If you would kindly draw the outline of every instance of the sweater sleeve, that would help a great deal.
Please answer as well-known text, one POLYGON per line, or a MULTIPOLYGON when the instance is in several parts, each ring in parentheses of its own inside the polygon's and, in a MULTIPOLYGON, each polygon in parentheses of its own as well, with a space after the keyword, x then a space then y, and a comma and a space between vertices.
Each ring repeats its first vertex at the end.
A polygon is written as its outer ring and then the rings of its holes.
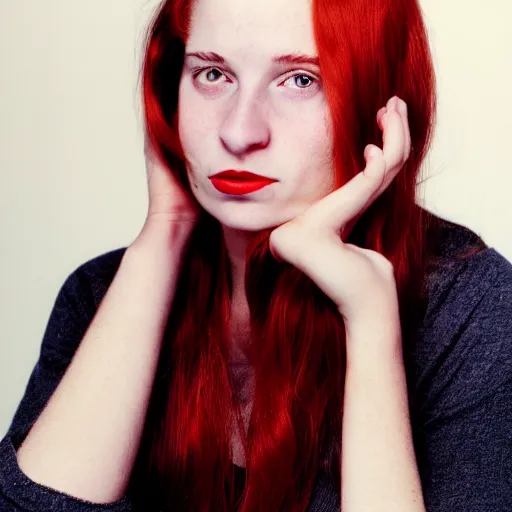
POLYGON ((451 309, 451 314, 447 311, 445 326, 448 332, 455 317, 465 316, 464 322, 443 338, 442 333, 438 332, 437 346, 444 346, 430 372, 435 376, 427 393, 430 404, 418 436, 417 454, 422 473, 423 491, 427 512, 456 512, 460 511, 483 512, 505 512, 511 510, 512 484, 512 264, 492 250, 489 254, 496 263, 492 281, 471 277, 451 309), (462 305, 474 300, 470 312, 462 305))
POLYGON ((121 499, 109 504, 98 504, 83 500, 35 482, 22 472, 17 462, 16 451, 23 441, 59 383, 95 313, 97 307, 87 275, 82 266, 71 273, 60 288, 48 321, 41 346, 39 357, 32 371, 22 399, 19 404, 7 433, 0 443, 0 512, 22 511, 39 512, 55 511, 84 512, 100 511, 127 512, 133 509, 127 494, 121 499))

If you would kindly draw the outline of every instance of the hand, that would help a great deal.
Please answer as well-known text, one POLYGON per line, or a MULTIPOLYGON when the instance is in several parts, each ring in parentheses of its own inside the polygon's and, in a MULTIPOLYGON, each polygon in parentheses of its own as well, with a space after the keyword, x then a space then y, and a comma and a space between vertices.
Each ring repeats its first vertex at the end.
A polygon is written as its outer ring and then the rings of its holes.
POLYGON ((188 241, 199 216, 199 208, 193 197, 184 189, 170 168, 166 166, 146 138, 144 150, 145 154, 149 199, 147 218, 140 233, 131 246, 150 245, 150 252, 154 252, 156 247, 162 248, 165 253, 169 253, 170 248, 174 252, 181 254, 188 241))
POLYGON ((150 143, 146 140, 145 147, 146 167, 148 184, 149 200, 148 211, 146 223, 174 223, 187 224, 190 229, 195 225, 199 215, 199 208, 192 197, 181 185, 171 170, 163 163, 150 143))
POLYGON ((377 114, 377 122, 383 133, 383 150, 374 145, 367 145, 364 152, 366 168, 344 185, 312 205, 303 213, 272 231, 269 242, 271 252, 278 261, 286 261, 305 273, 335 303, 343 317, 346 327, 378 317, 377 322, 387 317, 390 312, 396 316, 398 302, 394 270, 391 263, 380 253, 343 242, 351 228, 368 207, 391 183, 410 156, 411 144, 406 103, 394 96, 377 114))

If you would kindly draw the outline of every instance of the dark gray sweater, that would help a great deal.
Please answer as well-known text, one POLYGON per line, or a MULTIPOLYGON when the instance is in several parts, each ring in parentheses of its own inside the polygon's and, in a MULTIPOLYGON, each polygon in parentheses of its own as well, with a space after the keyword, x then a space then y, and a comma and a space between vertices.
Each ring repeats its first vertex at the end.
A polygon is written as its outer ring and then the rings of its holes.
MULTIPOLYGON (((417 459, 428 512, 512 512, 512 264, 494 249, 487 247, 474 232, 457 224, 445 221, 439 247, 440 260, 429 272, 429 297, 427 311, 417 337, 414 365, 405 369, 414 379, 413 399, 416 413, 411 417, 417 459), (482 251, 461 262, 453 256, 474 243, 484 246, 482 251)), ((121 248, 87 261, 70 274, 59 291, 44 334, 40 354, 7 434, 0 443, 0 511, 60 511, 75 512, 98 511, 126 512, 135 510, 129 492, 123 499, 111 504, 93 504, 38 484, 24 475, 17 464, 16 451, 58 384, 118 268, 126 248, 121 248)), ((329 477, 319 473, 309 511, 328 512, 340 511, 340 499, 329 477)))

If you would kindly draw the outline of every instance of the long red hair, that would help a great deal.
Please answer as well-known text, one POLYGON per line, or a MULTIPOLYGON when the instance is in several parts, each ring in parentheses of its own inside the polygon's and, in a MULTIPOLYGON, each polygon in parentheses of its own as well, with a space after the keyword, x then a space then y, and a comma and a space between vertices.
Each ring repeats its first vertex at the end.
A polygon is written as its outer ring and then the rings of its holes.
MULTIPOLYGON (((345 366, 345 334, 343 321, 333 304, 308 277, 288 264, 276 262, 269 253, 269 229, 259 234, 247 251, 246 292, 251 314, 252 351, 250 355, 255 377, 253 408, 247 435, 243 437, 246 453, 246 486, 241 501, 235 504, 230 444, 233 417, 241 425, 241 416, 228 370, 228 328, 231 286, 230 269, 219 223, 203 210, 191 239, 170 315, 141 445, 133 474, 133 494, 143 511, 151 504, 163 510, 215 511, 305 511, 319 469, 329 473, 340 491, 340 452, 345 366)), ((406 348, 422 318, 425 305, 425 278, 434 219, 416 203, 416 187, 421 165, 431 142, 436 107, 435 76, 425 28, 418 0, 315 0, 311 9, 324 89, 333 120, 334 148, 334 172, 339 187, 364 168, 363 150, 367 143, 383 144, 374 115, 395 94, 408 104, 412 154, 393 183, 367 210, 346 240, 351 243, 382 253, 394 266, 399 299, 405 358, 412 357, 406 348)), ((147 138, 189 192, 182 147, 177 132, 178 89, 191 13, 190 0, 164 0, 149 28, 142 78, 142 90, 147 138)))

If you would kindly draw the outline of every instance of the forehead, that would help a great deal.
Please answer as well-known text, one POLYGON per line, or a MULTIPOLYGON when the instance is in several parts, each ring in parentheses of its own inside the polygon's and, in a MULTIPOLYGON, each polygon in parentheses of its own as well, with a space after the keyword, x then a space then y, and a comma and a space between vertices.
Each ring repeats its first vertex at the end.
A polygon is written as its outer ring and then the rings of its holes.
POLYGON ((251 53, 255 55, 272 55, 283 52, 294 52, 317 53, 312 22, 311 0, 194 0, 189 37, 187 41, 187 49, 194 51, 214 51, 229 58, 249 58, 251 53))

